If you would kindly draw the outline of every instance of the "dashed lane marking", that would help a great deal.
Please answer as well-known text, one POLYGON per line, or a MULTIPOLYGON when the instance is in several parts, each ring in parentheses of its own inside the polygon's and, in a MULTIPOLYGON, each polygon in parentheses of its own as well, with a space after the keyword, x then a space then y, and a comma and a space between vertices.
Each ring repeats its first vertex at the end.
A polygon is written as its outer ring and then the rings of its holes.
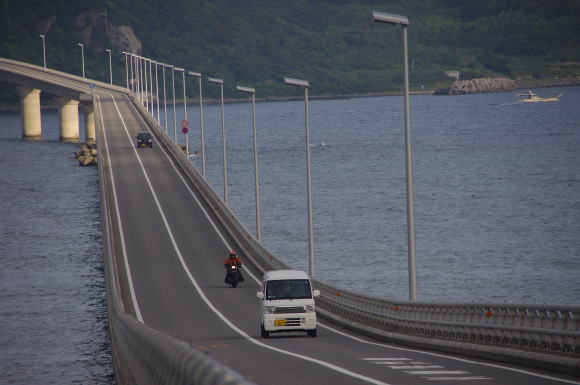
POLYGON ((344 336, 358 342, 375 346, 383 347, 392 350, 410 352, 428 356, 443 358, 473 365, 480 365, 486 367, 494 368, 521 374, 558 382, 576 385, 580 385, 580 382, 576 380, 570 380, 533 372, 532 371, 519 369, 501 365, 494 364, 486 362, 474 361, 467 359, 436 353, 400 347, 383 343, 375 342, 360 338, 328 326, 323 323, 318 323, 318 325, 337 334, 344 336))
POLYGON ((361 360, 372 361, 410 361, 410 359, 408 358, 360 358, 361 360))
POLYGON ((491 380, 494 378, 479 376, 474 376, 470 377, 421 377, 429 381, 461 381, 482 380, 491 380))
POLYGON ((415 375, 461 375, 470 374, 469 372, 460 370, 452 371, 454 370, 434 370, 430 371, 422 370, 416 370, 412 371, 405 371, 403 372, 408 374, 415 375))
POLYGON ((462 381, 485 380, 490 380, 494 378, 479 376, 473 376, 470 372, 462 370, 446 370, 444 366, 421 361, 413 361, 412 359, 403 357, 375 357, 371 358, 358 358, 376 365, 382 365, 393 370, 399 370, 405 374, 423 376, 420 378, 430 381, 462 381))

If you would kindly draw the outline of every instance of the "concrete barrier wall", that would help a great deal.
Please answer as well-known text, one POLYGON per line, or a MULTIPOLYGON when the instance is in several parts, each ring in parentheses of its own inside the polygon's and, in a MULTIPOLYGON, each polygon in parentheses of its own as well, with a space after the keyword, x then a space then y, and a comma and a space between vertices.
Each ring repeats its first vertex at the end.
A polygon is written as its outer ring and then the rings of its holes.
POLYGON ((570 374, 580 374, 580 333, 578 329, 579 307, 517 304, 481 304, 415 303, 363 296, 338 289, 317 281, 322 294, 318 302, 320 315, 346 327, 357 330, 380 339, 417 347, 439 350, 529 366, 570 374))

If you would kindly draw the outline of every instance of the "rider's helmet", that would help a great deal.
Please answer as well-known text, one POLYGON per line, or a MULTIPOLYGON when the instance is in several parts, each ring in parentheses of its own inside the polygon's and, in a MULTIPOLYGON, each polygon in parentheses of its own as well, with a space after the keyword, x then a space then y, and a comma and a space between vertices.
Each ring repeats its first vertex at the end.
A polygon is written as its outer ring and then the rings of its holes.
POLYGON ((229 256, 231 258, 235 258, 237 255, 238 254, 234 251, 230 251, 229 256))

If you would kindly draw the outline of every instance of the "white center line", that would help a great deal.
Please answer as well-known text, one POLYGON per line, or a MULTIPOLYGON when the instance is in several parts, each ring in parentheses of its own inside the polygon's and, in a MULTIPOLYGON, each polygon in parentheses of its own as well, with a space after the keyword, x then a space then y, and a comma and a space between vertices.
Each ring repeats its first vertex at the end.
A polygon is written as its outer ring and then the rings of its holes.
POLYGON ((360 358, 361 360, 374 361, 407 361, 411 359, 407 358, 360 358))
POLYGON ((471 377, 421 377, 424 379, 431 381, 461 381, 480 380, 492 380, 493 378, 486 377, 480 376, 475 376, 471 377))
POLYGON ((114 174, 112 164, 110 158, 109 146, 107 136, 107 129, 105 126, 101 103, 100 96, 97 96, 97 103, 96 103, 102 131, 108 164, 109 164, 109 175, 111 182, 113 201, 115 208, 117 223, 119 230, 120 240, 122 249, 123 261, 127 276, 130 294, 136 316, 139 322, 144 323, 143 318, 138 303, 135 292, 131 270, 129 265, 123 228, 118 201, 114 174))
POLYGON ((403 372, 408 374, 415 375, 461 375, 468 374, 470 373, 466 371, 456 370, 458 371, 444 370, 440 370, 428 371, 422 370, 418 370, 416 371, 405 371, 403 372))

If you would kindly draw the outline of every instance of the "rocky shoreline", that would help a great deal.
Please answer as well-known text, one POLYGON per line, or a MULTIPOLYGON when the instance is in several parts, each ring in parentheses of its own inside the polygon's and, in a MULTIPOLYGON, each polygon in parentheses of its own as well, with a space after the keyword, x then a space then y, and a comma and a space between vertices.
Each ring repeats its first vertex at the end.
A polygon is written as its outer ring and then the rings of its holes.
POLYGON ((457 80, 449 87, 433 91, 433 95, 458 95, 515 91, 518 89, 575 86, 580 85, 580 78, 569 78, 542 80, 521 79, 515 80, 507 78, 479 78, 468 80, 457 80))
MULTIPOLYGON (((563 87, 580 86, 580 78, 569 78, 539 80, 527 79, 519 79, 515 80, 507 78, 480 78, 468 80, 459 80, 454 82, 450 87, 433 90, 410 90, 411 95, 425 94, 440 95, 457 95, 500 92, 510 92, 519 89, 531 89, 555 87, 563 87)), ((373 97, 401 95, 401 92, 382 92, 378 93, 363 93, 339 95, 310 95, 308 99, 315 100, 328 100, 373 97)), ((292 101, 303 100, 303 96, 281 97, 267 96, 260 98, 256 98, 256 101, 292 101)), ((0 112, 20 112, 20 104, 14 104, 12 105, 0 105, 0 112)), ((237 98, 233 99, 226 98, 223 103, 240 103, 248 101, 252 99, 237 98)), ((215 104, 220 103, 220 99, 204 99, 204 104, 215 104)), ((49 105, 40 107, 44 110, 53 110, 58 108, 55 106, 49 105)), ((188 99, 188 103, 198 103, 198 99, 188 99)), ((177 100, 175 104, 183 104, 183 100, 177 100)))

